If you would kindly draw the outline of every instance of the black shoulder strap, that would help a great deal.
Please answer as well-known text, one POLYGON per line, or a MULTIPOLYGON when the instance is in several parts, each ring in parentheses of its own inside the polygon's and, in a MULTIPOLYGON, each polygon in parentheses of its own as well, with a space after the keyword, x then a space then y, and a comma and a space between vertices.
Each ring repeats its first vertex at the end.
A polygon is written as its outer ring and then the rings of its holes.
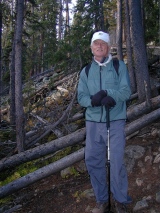
POLYGON ((119 75, 118 71, 119 69, 119 62, 118 58, 114 58, 112 59, 113 61, 113 65, 116 71, 117 75, 119 75))
POLYGON ((87 76, 88 79, 88 77, 89 72, 91 65, 91 64, 88 64, 85 68, 85 72, 87 76))

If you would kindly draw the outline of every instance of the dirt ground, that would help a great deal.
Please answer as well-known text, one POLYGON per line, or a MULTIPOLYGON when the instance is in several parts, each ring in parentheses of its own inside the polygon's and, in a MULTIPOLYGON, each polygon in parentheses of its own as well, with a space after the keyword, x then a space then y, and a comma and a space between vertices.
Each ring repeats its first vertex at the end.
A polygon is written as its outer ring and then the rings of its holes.
MULTIPOLYGON (((83 192, 87 189, 92 189, 90 182, 87 172, 81 174, 77 177, 72 176, 66 179, 62 179, 60 176, 60 173, 55 174, 28 187, 14 194, 14 206, 19 205, 20 209, 10 212, 23 213, 81 213, 90 212, 90 209, 95 206, 95 201, 94 197, 88 198, 82 196, 82 192, 83 192)), ((156 138, 149 136, 145 137, 136 137, 128 140, 126 145, 140 145, 145 147, 145 153, 143 157, 137 160, 136 159, 136 164, 132 172, 133 173, 128 174, 129 182, 129 194, 133 199, 132 203, 128 205, 128 212, 133 212, 133 209, 137 202, 143 200, 141 199, 146 198, 148 205, 148 207, 135 212, 140 213, 160 213, 160 204, 156 200, 156 193, 160 191, 160 163, 154 164, 153 165, 153 161, 155 153, 160 152, 160 137, 156 138), (144 181, 138 186, 136 182, 137 178, 144 181), (146 156, 153 156, 152 161, 148 161, 146 156), (143 164, 144 172, 142 172, 142 166, 140 166, 140 162, 144 163, 143 164)))

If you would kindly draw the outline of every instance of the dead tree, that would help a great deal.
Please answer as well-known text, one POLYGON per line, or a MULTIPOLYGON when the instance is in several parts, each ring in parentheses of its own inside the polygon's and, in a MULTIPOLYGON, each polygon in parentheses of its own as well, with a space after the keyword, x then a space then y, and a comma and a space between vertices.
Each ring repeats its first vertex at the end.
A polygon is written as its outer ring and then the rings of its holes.
POLYGON ((122 23, 122 0, 118 0, 117 3, 117 33, 116 31, 117 35, 117 55, 119 60, 123 60, 122 44, 122 28, 123 30, 122 23))
MULTIPOLYGON (((2 47, 2 9, 1 0, 0 2, 1 7, 0 10, 0 95, 2 92, 2 62, 1 55, 2 49, 1 51, 2 47)), ((0 123, 1 121, 1 96, 0 98, 0 123)))
POLYGON ((128 1, 130 0, 126 0, 124 1, 125 15, 125 28, 126 42, 127 59, 127 61, 129 73, 131 85, 131 89, 132 93, 135 93, 136 91, 136 86, 135 71, 133 66, 132 55, 133 54, 132 51, 131 41, 130 26, 130 19, 129 10, 129 6, 128 1))
POLYGON ((135 71, 137 86, 138 97, 140 102, 142 102, 145 100, 149 101, 147 103, 149 106, 150 104, 151 94, 151 90, 149 74, 148 69, 147 55, 145 43, 144 38, 144 31, 142 21, 141 5, 141 1, 130 0, 130 18, 132 42, 134 59, 135 71))
POLYGON ((22 31, 23 27, 24 9, 24 0, 18 0, 17 9, 17 19, 16 24, 15 39, 14 43, 15 41, 15 97, 16 117, 16 139, 18 152, 24 151, 24 143, 25 133, 24 131, 25 119, 23 107, 22 94, 22 31))

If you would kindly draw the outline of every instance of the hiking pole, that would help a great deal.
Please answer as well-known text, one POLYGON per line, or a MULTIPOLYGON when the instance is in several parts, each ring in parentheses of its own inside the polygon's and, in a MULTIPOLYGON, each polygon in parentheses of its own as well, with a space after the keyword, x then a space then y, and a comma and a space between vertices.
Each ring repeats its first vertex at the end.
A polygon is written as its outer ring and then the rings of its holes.
POLYGON ((110 184, 111 186, 110 181, 110 120, 109 107, 106 107, 106 118, 107 134, 108 147, 107 154, 107 160, 108 176, 108 209, 107 213, 113 213, 111 210, 111 191, 110 184))

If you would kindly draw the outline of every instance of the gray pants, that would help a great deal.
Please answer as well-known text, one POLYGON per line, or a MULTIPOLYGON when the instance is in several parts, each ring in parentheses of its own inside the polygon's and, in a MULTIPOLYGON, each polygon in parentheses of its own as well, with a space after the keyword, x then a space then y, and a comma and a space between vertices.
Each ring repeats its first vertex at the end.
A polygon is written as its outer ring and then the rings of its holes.
MULTIPOLYGON (((92 186, 93 187, 97 202, 106 202, 108 199, 107 172, 106 173, 107 152, 107 143, 108 145, 107 136, 107 128, 105 123, 98 123, 86 121, 86 141, 85 156, 85 160, 88 172, 89 173, 92 186)), ((110 122, 110 178, 111 184, 110 182, 111 191, 113 195, 114 199, 115 199, 121 203, 129 203, 131 200, 127 194, 128 188, 128 184, 127 173, 125 167, 123 157, 124 159, 125 137, 124 129, 125 127, 125 120, 114 121, 110 122)))

